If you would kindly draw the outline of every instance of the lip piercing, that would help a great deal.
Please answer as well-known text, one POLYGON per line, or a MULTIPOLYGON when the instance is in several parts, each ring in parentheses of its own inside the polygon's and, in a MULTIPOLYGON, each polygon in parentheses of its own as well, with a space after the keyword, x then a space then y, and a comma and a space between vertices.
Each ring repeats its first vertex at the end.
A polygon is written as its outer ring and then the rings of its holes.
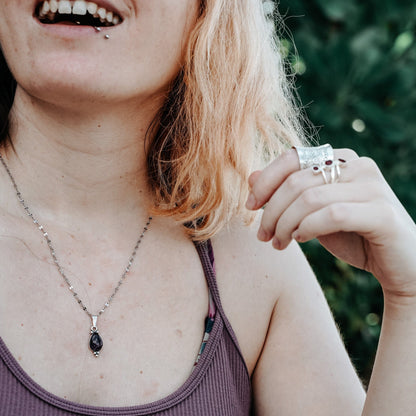
MULTIPOLYGON (((98 33, 102 31, 103 30, 99 27, 95 26, 93 26, 93 29, 98 33)), ((104 37, 106 40, 110 39, 110 37, 107 33, 104 37)), ((78 25, 82 24, 78 21, 74 22, 78 25)))
MULTIPOLYGON (((93 26, 94 30, 98 33, 101 32, 102 28, 101 30, 101 27, 94 26, 94 28, 93 26)), ((107 33, 104 37, 104 39, 108 40, 110 37, 107 33)))

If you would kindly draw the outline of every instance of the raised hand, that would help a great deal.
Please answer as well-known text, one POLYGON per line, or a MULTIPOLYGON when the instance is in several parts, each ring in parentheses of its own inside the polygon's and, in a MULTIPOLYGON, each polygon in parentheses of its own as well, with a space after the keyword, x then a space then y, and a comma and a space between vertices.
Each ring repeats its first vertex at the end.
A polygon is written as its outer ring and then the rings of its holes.
POLYGON ((386 294, 416 298, 416 226, 399 201, 383 177, 375 162, 369 158, 359 157, 351 149, 334 150, 334 162, 339 164, 338 174, 332 166, 332 178, 330 169, 322 173, 325 160, 321 160, 321 166, 300 169, 297 151, 293 149, 278 158, 262 171, 256 171, 249 178, 251 191, 247 204, 247 209, 256 210, 264 206, 264 211, 257 237, 263 241, 273 240, 273 246, 277 249, 285 249, 292 239, 303 242, 316 238, 335 256, 353 265, 373 273, 380 282, 386 294))

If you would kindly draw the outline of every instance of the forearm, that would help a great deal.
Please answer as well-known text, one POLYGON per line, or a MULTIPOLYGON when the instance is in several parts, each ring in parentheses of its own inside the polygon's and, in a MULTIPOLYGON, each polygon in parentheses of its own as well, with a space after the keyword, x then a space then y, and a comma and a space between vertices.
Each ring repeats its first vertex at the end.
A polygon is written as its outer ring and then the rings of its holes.
POLYGON ((391 416, 395 415, 406 416, 414 416, 416 407, 416 300, 403 299, 399 301, 385 300, 385 306, 382 329, 374 367, 362 416, 391 416))

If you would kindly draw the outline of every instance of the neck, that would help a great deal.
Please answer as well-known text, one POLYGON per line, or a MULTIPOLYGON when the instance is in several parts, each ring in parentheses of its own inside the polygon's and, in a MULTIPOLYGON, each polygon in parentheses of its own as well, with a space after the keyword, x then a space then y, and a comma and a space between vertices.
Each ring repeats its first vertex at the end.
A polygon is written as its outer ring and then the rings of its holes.
POLYGON ((7 151, 6 160, 25 199, 31 206, 33 211, 41 213, 44 219, 66 223, 73 222, 73 217, 84 218, 101 223, 107 218, 121 217, 123 213, 132 213, 136 216, 144 217, 151 205, 151 198, 147 187, 145 139, 147 130, 161 103, 156 100, 152 100, 139 106, 123 103, 107 107, 103 106, 85 111, 74 109, 64 109, 33 99, 18 88, 12 111, 12 129, 11 134, 15 152, 7 151))

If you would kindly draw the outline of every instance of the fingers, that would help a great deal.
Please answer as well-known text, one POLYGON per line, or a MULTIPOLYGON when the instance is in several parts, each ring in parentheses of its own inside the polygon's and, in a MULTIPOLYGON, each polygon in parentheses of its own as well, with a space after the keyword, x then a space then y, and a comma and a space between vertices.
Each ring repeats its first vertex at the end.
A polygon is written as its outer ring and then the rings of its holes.
MULTIPOLYGON (((325 211, 326 208, 339 204, 351 204, 363 203, 383 197, 382 183, 384 180, 376 165, 371 159, 358 157, 354 152, 347 149, 335 151, 335 157, 348 160, 347 166, 341 170, 341 183, 325 184, 323 176, 319 173, 314 176, 312 168, 300 170, 297 155, 294 150, 277 159, 262 172, 257 171, 250 177, 251 195, 246 207, 254 206, 256 210, 266 204, 258 234, 258 238, 263 241, 274 239, 274 245, 279 248, 284 248, 290 243, 293 234, 300 226, 304 220, 316 212, 325 211)), ((319 237, 326 228, 321 228, 319 233, 310 238, 319 237)))
MULTIPOLYGON (((284 182, 292 174, 299 171, 300 168, 297 153, 295 149, 291 149, 291 150, 283 154, 274 161, 259 174, 257 170, 250 176, 249 183, 251 190, 246 206, 247 209, 254 210, 258 209, 264 206, 274 193, 284 182)), ((348 161, 359 159, 356 153, 350 149, 340 149, 335 152, 335 158, 342 158, 348 161)))
POLYGON ((247 209, 254 210, 261 208, 270 198, 274 192, 284 181, 290 174, 299 170, 299 162, 297 157, 296 150, 292 149, 275 160, 259 174, 256 171, 250 178, 249 183, 251 187, 251 191, 246 205, 247 209))
POLYGON ((304 242, 320 236, 332 234, 339 232, 350 232, 360 230, 360 234, 365 234, 371 232, 376 223, 382 222, 381 215, 379 219, 378 213, 374 204, 368 203, 337 202, 310 214, 303 218, 297 229, 293 234, 293 238, 299 242, 304 242))
MULTIPOLYGON (((316 193, 315 188, 324 185, 324 181, 321 174, 316 175, 312 173, 312 169, 304 169, 291 174, 275 192, 267 202, 267 205, 264 211, 258 237, 262 241, 268 241, 274 236, 276 223, 288 207, 301 197, 307 200, 303 201, 307 204, 310 199, 313 199, 316 193)), ((353 172, 354 171, 343 169, 343 182, 349 182, 354 179, 353 172)), ((324 192, 327 188, 323 187, 320 191, 324 192)), ((319 199, 318 194, 315 199, 319 199)), ((326 198, 322 198, 324 201, 326 198)))
MULTIPOLYGON (((304 219, 314 213, 322 210, 328 207, 332 207, 338 204, 349 204, 364 203, 368 202, 371 191, 363 187, 358 190, 355 184, 347 183, 340 183, 342 184, 325 185, 309 188, 304 192, 285 210, 277 221, 273 230, 274 240, 275 245, 278 242, 279 247, 284 248, 289 244, 293 237, 293 233, 297 230, 304 219)), ((333 217, 328 217, 326 221, 331 221, 333 217)), ((315 234, 314 238, 324 234, 315 234)), ((350 209, 355 208, 352 204, 350 209)), ((345 215, 344 220, 348 220, 345 215)))

